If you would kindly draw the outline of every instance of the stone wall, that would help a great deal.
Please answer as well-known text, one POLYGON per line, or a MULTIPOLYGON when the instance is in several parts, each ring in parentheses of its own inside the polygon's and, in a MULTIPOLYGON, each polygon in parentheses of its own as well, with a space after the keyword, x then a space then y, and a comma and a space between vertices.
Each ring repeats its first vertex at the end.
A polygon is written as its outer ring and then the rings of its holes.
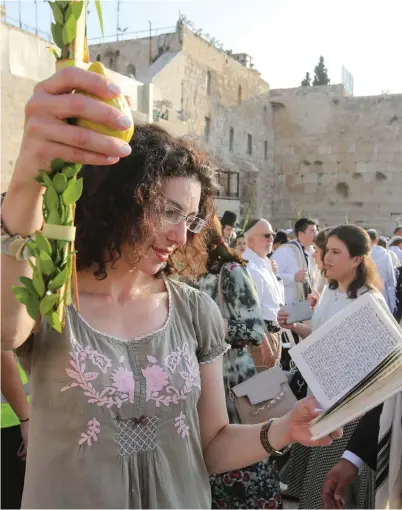
POLYGON ((180 34, 178 31, 159 35, 151 38, 147 37, 130 40, 118 41, 107 43, 94 44, 90 46, 90 60, 94 61, 99 57, 106 67, 124 75, 132 74, 141 81, 140 75, 149 67, 151 62, 155 60, 166 51, 179 51, 181 48, 180 34))
MULTIPOLYGON (((168 119, 157 121, 175 135, 185 135, 201 141, 202 146, 207 150, 219 168, 241 173, 240 186, 240 204, 232 204, 237 210, 241 205, 241 213, 245 215, 251 202, 253 206, 253 214, 271 217, 274 187, 273 166, 274 140, 272 125, 272 112, 269 100, 269 85, 262 79, 257 71, 243 66, 225 53, 218 50, 183 26, 178 33, 179 47, 172 47, 172 51, 167 51, 147 69, 138 75, 145 82, 151 82, 154 86, 155 109, 162 103, 168 104, 168 119), (248 154, 248 134, 252 135, 252 153, 248 154), (209 137, 205 138, 206 117, 209 119, 209 137), (231 128, 233 131, 233 147, 230 151, 229 142, 231 128), (186 117, 183 122, 183 112, 186 117)), ((140 40, 117 42, 115 48, 124 48, 127 55, 136 55, 144 49, 140 40)), ((120 50, 120 60, 124 53, 120 50)))
POLYGON ((348 222, 376 228, 389 235, 398 222, 402 223, 402 94, 365 97, 346 97, 341 85, 324 87, 302 87, 294 89, 271 90, 275 137, 275 164, 276 180, 275 225, 287 226, 292 223, 298 215, 307 215, 320 218, 322 225, 331 225, 348 222))

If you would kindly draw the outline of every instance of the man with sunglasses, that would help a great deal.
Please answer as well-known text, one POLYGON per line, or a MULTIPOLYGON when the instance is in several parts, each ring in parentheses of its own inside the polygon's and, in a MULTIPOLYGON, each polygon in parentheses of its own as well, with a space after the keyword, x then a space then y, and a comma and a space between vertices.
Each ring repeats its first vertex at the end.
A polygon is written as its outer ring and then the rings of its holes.
POLYGON ((265 322, 269 335, 271 344, 280 345, 279 328, 277 321, 277 315, 280 308, 284 303, 284 290, 282 282, 278 280, 273 270, 271 262, 267 256, 272 250, 274 234, 271 224, 266 219, 261 219, 250 226, 245 233, 248 247, 244 254, 244 259, 248 261, 248 269, 256 285, 258 295, 263 318, 265 322))

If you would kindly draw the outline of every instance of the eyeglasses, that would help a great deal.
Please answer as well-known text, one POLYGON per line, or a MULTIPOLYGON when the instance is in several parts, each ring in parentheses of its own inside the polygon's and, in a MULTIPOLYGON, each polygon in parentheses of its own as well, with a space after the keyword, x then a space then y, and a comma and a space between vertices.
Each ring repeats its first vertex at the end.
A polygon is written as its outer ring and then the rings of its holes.
POLYGON ((163 219, 167 222, 171 224, 177 225, 182 221, 186 221, 186 226, 189 231, 196 234, 200 233, 206 225, 206 221, 198 217, 192 215, 188 216, 184 215, 181 210, 172 205, 166 205, 163 215, 163 219))
POLYGON ((275 235, 272 233, 267 233, 265 234, 259 234, 259 236, 264 237, 267 239, 269 239, 273 237, 275 235))

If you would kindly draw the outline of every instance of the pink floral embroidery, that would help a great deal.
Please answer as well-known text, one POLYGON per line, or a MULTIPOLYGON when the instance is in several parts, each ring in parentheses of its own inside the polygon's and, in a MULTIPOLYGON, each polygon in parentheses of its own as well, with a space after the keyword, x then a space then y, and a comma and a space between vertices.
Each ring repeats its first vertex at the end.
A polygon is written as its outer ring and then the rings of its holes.
POLYGON ((95 419, 97 418, 93 418, 93 419, 89 421, 87 426, 87 430, 85 433, 81 433, 81 438, 77 444, 81 445, 87 442, 88 446, 92 446, 92 441, 96 442, 98 439, 97 433, 98 435, 100 432, 100 423, 95 419))
POLYGON ((70 368, 66 368, 66 372, 70 378, 74 380, 70 385, 61 388, 62 392, 78 387, 84 390, 84 395, 88 397, 88 403, 95 403, 99 406, 103 406, 110 408, 115 405, 119 408, 126 402, 134 403, 134 379, 131 371, 132 383, 127 383, 129 370, 124 373, 124 386, 121 377, 120 368, 115 370, 111 377, 113 382, 111 386, 104 387, 101 391, 97 391, 93 386, 91 382, 97 379, 99 372, 93 372, 87 371, 87 364, 84 362, 88 359, 104 373, 112 366, 110 360, 103 355, 93 350, 88 346, 84 348, 75 341, 73 351, 70 352, 70 368))
POLYGON ((191 357, 188 344, 185 344, 183 348, 169 354, 164 361, 164 365, 173 375, 183 358, 186 369, 179 372, 180 377, 184 380, 184 385, 181 390, 178 389, 169 383, 169 379, 167 373, 161 366, 157 364, 157 360, 151 356, 146 357, 151 364, 141 371, 146 380, 147 386, 147 394, 146 401, 154 400, 157 408, 162 404, 166 406, 173 404, 177 404, 181 401, 187 399, 187 394, 191 391, 193 386, 200 388, 200 381, 198 364, 191 357))
POLYGON ((112 372, 111 378, 113 381, 113 385, 119 392, 124 393, 128 393, 129 397, 130 403, 134 403, 134 398, 135 384, 133 372, 123 367, 119 367, 112 372))
POLYGON ((175 418, 175 428, 177 428, 177 432, 184 440, 184 438, 189 436, 189 427, 186 423, 186 417, 185 415, 182 411, 179 416, 175 418))
MULTIPOLYGON (((167 375, 161 367, 156 364, 148 365, 146 369, 142 369, 142 373, 146 381, 147 402, 152 397, 157 397, 159 392, 166 386, 170 383, 167 375)), ((153 358, 149 356, 148 359, 152 359, 152 363, 156 363, 153 358)))

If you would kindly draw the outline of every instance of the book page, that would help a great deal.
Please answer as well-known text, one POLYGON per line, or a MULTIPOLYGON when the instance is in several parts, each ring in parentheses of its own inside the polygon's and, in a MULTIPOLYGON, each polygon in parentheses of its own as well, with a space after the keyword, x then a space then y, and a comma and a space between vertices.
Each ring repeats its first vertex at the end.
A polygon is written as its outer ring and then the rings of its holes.
POLYGON ((387 378, 378 385, 367 389, 357 396, 355 400, 350 401, 340 409, 334 413, 314 422, 310 428, 312 435, 315 440, 325 436, 333 431, 362 416, 367 412, 390 398, 394 395, 402 391, 402 365, 394 371, 392 375, 387 378))
POLYGON ((402 343, 402 332, 396 323, 370 293, 366 293, 332 318, 325 324, 289 351, 291 356, 323 410, 332 406, 379 365, 392 351, 398 344, 402 343))

